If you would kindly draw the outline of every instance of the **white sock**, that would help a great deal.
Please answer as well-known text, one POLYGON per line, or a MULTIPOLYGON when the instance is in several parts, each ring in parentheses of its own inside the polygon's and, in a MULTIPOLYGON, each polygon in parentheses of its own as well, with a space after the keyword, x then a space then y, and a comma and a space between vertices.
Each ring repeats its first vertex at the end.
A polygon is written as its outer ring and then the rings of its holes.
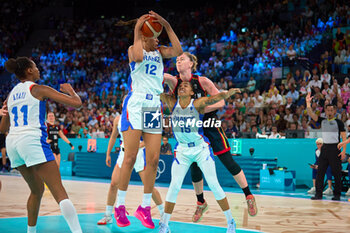
POLYGON ((151 203, 152 193, 144 193, 142 202, 141 207, 144 208, 151 205, 151 203))
POLYGON ((107 205, 106 208, 106 216, 108 216, 112 215, 113 210, 113 206, 107 205))
POLYGON ((161 216, 164 214, 164 205, 162 204, 158 205, 157 206, 157 207, 161 216))
POLYGON ((168 226, 171 215, 172 214, 165 213, 163 214, 162 223, 163 223, 167 226, 168 226))
POLYGON ((121 205, 125 205, 125 201, 126 191, 120 190, 118 190, 117 195, 117 203, 116 207, 119 207, 121 205))
POLYGON ((70 230, 74 233, 82 233, 81 227, 79 222, 75 207, 74 207, 72 202, 68 199, 63 199, 59 204, 61 211, 65 219, 69 226, 70 230))
POLYGON ((28 225, 27 229, 27 233, 36 233, 36 226, 30 226, 28 225))
POLYGON ((233 218, 232 214, 230 209, 229 209, 225 211, 224 212, 225 216, 227 220, 227 223, 230 224, 230 223, 233 218))

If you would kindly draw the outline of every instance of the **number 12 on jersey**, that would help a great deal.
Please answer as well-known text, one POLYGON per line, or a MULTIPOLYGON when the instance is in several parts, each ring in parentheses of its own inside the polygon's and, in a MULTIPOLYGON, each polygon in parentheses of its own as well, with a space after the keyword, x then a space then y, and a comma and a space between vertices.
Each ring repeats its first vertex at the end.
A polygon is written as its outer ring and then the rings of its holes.
POLYGON ((156 75, 156 72, 155 72, 157 68, 157 66, 155 65, 146 64, 145 66, 146 68, 146 74, 155 75, 156 75))
MULTIPOLYGON (((20 112, 22 112, 23 118, 23 125, 28 125, 28 105, 24 105, 20 108, 20 112)), ((12 108, 12 112, 14 116, 14 121, 15 127, 19 126, 18 121, 18 110, 17 106, 16 106, 12 108)))

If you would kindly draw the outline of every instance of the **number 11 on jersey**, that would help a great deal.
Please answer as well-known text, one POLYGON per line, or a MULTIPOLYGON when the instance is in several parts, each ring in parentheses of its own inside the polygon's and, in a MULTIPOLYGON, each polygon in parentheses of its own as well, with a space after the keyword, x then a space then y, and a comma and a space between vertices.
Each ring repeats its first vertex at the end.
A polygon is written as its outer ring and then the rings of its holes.
MULTIPOLYGON (((24 113, 23 114, 23 125, 28 125, 28 105, 24 105, 20 108, 20 112, 24 113)), ((14 119, 13 117, 14 121, 15 125, 14 125, 15 127, 19 126, 18 121, 18 110, 17 106, 16 106, 12 108, 12 112, 14 115, 14 119)))

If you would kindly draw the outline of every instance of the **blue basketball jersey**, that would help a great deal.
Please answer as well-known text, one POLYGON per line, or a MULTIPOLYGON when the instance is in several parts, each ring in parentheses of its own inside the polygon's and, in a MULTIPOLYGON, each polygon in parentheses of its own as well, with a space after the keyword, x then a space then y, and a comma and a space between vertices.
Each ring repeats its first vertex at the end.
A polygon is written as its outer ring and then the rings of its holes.
POLYGON ((152 51, 146 52, 148 51, 143 50, 143 62, 132 62, 129 64, 131 71, 128 82, 129 90, 130 91, 151 94, 159 95, 159 94, 163 93, 163 77, 164 69, 163 62, 161 54, 158 50, 152 51))
POLYGON ((36 83, 29 81, 21 82, 14 87, 11 91, 8 97, 8 109, 10 120, 10 127, 9 134, 28 134, 43 137, 47 138, 47 128, 45 123, 46 109, 46 101, 41 101, 32 96, 30 89, 36 83))

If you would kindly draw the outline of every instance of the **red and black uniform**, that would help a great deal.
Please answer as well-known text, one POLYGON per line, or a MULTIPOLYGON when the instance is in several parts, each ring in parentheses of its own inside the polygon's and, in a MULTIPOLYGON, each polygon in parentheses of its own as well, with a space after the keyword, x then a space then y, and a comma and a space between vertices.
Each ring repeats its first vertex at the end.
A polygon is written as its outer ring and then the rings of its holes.
MULTIPOLYGON (((237 175, 241 170, 240 166, 234 161, 230 152, 230 146, 227 138, 225 133, 222 128, 210 127, 204 127, 203 129, 204 135, 210 140, 210 144, 213 149, 214 154, 218 156, 221 161, 230 172, 233 175, 237 175)), ((192 74, 190 81, 194 94, 195 99, 208 96, 208 94, 201 85, 199 81, 199 76, 192 74)), ((195 182, 202 180, 202 174, 199 168, 196 163, 192 163, 191 169, 192 181, 195 182)), ((203 121, 213 118, 217 120, 218 118, 216 114, 217 111, 212 111, 204 115, 203 121)), ((177 77, 177 83, 174 89, 174 93, 177 99, 178 87, 183 81, 178 75, 177 77)))
POLYGON ((57 125, 52 125, 48 123, 47 122, 47 127, 48 139, 51 140, 50 145, 52 152, 56 154, 56 155, 61 153, 60 152, 58 145, 58 141, 59 135, 58 136, 59 129, 57 125))

